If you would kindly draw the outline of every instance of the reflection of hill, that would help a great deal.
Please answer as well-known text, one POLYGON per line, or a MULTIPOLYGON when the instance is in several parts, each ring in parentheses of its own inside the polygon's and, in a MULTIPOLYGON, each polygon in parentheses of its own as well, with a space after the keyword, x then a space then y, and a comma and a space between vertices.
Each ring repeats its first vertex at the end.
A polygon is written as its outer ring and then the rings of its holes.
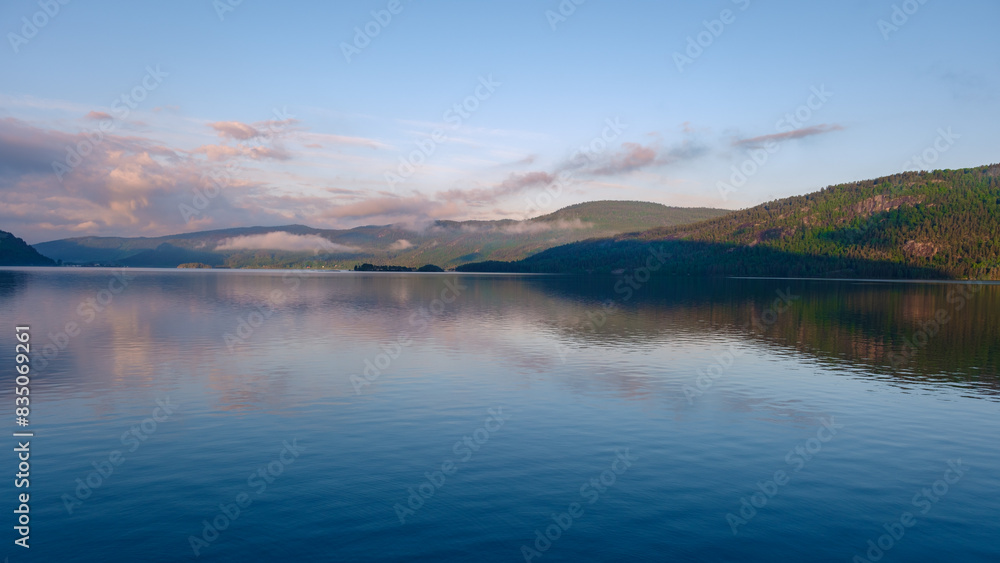
POLYGON ((11 299, 17 296, 23 289, 27 280, 27 274, 18 271, 6 270, 0 270, 0 300, 11 299))
MULTIPOLYGON (((74 320, 82 331, 38 377, 59 382, 48 391, 55 401, 60 393, 101 393, 101 401, 126 400, 166 381, 179 387, 194 385, 222 410, 289 409, 300 395, 354 396, 347 377, 362 370, 365 361, 404 331, 414 332, 414 351, 392 367, 393 377, 438 377, 442 371, 464 372, 474 378, 482 362, 505 366, 514 377, 511 384, 526 384, 539 377, 558 377, 569 393, 608 389, 639 400, 676 395, 677 390, 654 375, 618 361, 622 350, 654 350, 671 341, 677 350, 712 342, 744 342, 779 355, 794 354, 857 373, 928 385, 959 384, 979 395, 994 396, 999 388, 1000 286, 988 286, 957 311, 957 284, 926 284, 673 278, 647 282, 627 300, 615 291, 616 277, 321 273, 210 271, 128 271, 135 278, 88 324, 76 309, 107 286, 115 271, 91 269, 56 269, 43 272, 0 272, 0 296, 17 291, 17 301, 0 297, 0 314, 5 318, 25 309, 48 328, 35 336, 40 350, 47 334, 74 320), (951 317, 908 361, 893 370, 891 358, 941 309, 951 317), (447 284, 463 286, 460 297, 440 309, 440 314, 418 331, 410 320, 415 313, 432 308, 447 284), (234 334, 253 311, 273 311, 240 345, 230 351, 224 335, 234 334), (769 326, 759 321, 781 290, 800 297, 769 326), (598 352, 587 356, 590 368, 569 372, 556 347, 598 352), (587 324, 609 299, 618 306, 598 327, 587 324), (598 353, 608 349, 607 362, 598 353)), ((10 356, 0 350, 0 362, 10 356)))
MULTIPOLYGON (((940 379, 959 382, 976 382, 1000 390, 1000 346, 1000 314, 1000 285, 806 281, 776 279, 772 280, 684 279, 653 281, 634 293, 634 297, 596 331, 589 328, 585 311, 576 313, 576 321, 561 325, 561 330, 572 338, 599 344, 615 338, 639 341, 673 331, 738 334, 749 339, 796 350, 830 362, 848 365, 863 364, 900 378, 940 379), (780 289, 801 297, 795 305, 769 325, 760 318, 772 305, 780 289), (923 344, 922 330, 934 331, 933 321, 940 311, 948 320, 923 344), (917 350, 906 362, 897 357, 907 351, 907 341, 914 344, 917 350), (978 294, 966 296, 972 288, 982 288, 978 294)), ((570 303, 589 302, 589 310, 598 311, 602 300, 622 298, 613 291, 616 278, 575 278, 551 279, 537 286, 561 299, 576 295, 570 303)))
MULTIPOLYGON (((969 284, 884 283, 820 281, 671 278, 652 281, 635 291, 627 302, 615 289, 617 277, 529 276, 436 276, 373 274, 307 278, 299 292, 285 305, 303 314, 314 313, 359 323, 378 342, 392 339, 414 311, 427 307, 441 292, 443 280, 460 280, 469 290, 444 311, 445 322, 429 324, 429 337, 451 343, 456 349, 473 347, 485 352, 494 348, 488 340, 490 332, 469 330, 470 326, 512 323, 531 333, 552 331, 583 346, 634 346, 676 335, 726 336, 803 352, 820 360, 849 365, 861 364, 896 377, 981 382, 997 387, 1000 362, 1000 316, 990 313, 1000 311, 1000 285, 980 285, 982 291, 970 299, 961 296, 969 284), (951 318, 910 360, 892 365, 892 355, 902 353, 923 325, 943 309, 951 318), (800 297, 769 326, 761 318, 782 291, 800 297), (609 299, 618 306, 602 325, 593 327, 589 321, 609 299)), ((256 288, 260 301, 272 287, 279 287, 280 276, 273 276, 274 281, 263 286, 248 276, 245 289, 256 288)), ((525 368, 535 368, 556 358, 525 358, 525 368)), ((495 352, 509 358, 522 356, 497 345, 495 352)), ((244 306, 255 300, 241 295, 244 306)))

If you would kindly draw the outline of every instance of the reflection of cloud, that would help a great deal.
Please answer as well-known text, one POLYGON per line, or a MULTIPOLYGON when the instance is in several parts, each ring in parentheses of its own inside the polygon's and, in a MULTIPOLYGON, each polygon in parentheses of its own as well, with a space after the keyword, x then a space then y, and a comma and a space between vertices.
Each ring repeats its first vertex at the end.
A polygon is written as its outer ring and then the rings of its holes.
POLYGON ((777 142, 794 139, 797 139, 843 130, 843 127, 837 124, 820 124, 815 126, 805 127, 791 131, 766 135, 740 140, 734 141, 732 145, 741 146, 747 146, 760 145, 770 141, 777 142))
POLYGON ((390 250, 405 250, 413 247, 415 245, 409 241, 405 239, 399 239, 391 244, 389 247, 390 250))
POLYGON ((318 235, 297 235, 281 231, 275 231, 267 234, 239 236, 223 240, 216 246, 215 251, 234 250, 256 250, 260 249, 275 250, 281 250, 293 252, 339 252, 346 253, 359 251, 359 248, 334 243, 318 235))

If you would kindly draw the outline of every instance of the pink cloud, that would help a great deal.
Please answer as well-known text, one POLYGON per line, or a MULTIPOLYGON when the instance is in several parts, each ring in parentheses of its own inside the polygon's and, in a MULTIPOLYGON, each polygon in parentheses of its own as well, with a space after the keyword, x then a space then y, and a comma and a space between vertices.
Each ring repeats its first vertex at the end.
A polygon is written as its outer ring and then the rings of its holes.
POLYGON ((821 124, 791 131, 759 136, 747 139, 734 141, 733 145, 739 146, 754 145, 759 145, 770 141, 777 142, 794 139, 798 139, 827 133, 835 131, 840 131, 845 128, 837 124, 821 124))
POLYGON ((645 147, 639 144, 626 142, 622 144, 622 150, 615 154, 611 155, 606 164, 605 164, 592 172, 597 175, 612 175, 630 172, 655 163, 657 159, 657 151, 651 147, 645 147))
POLYGON ((507 179, 496 185, 489 188, 480 188, 461 190, 450 190, 439 193, 440 197, 448 200, 461 201, 470 204, 479 205, 493 203, 505 197, 513 196, 533 186, 544 186, 555 181, 556 177, 546 172, 537 171, 528 173, 510 174, 507 179))
POLYGON ((209 126, 217 131, 220 137, 227 138, 225 137, 241 140, 248 140, 260 136, 261 132, 253 126, 243 123, 235 121, 221 121, 208 124, 209 126))
POLYGON ((213 199, 210 207, 189 222, 179 209, 181 205, 191 206, 196 188, 204 192, 211 187, 205 174, 213 169, 186 152, 165 147, 147 139, 107 134, 96 142, 90 132, 74 134, 42 129, 21 121, 0 118, 0 222, 23 237, 34 242, 81 234, 100 235, 164 235, 190 230, 194 227, 229 226, 286 222, 285 217, 269 208, 253 205, 251 193, 256 185, 234 176, 219 196, 213 199), (80 154, 79 147, 88 147, 86 154, 80 154), (61 181, 53 166, 62 173, 61 181))
POLYGON ((390 146, 379 141, 367 138, 332 134, 308 132, 301 134, 301 138, 309 143, 305 146, 319 146, 323 143, 334 145, 356 146, 377 149, 383 149, 390 148, 390 146))
POLYGON ((295 119, 286 119, 284 120, 266 120, 249 124, 237 121, 221 121, 209 123, 209 127, 215 130, 220 137, 243 141, 247 141, 255 138, 272 136, 287 132, 293 126, 300 122, 295 119))
POLYGON ((255 250, 259 249, 282 250, 293 252, 302 252, 351 253, 358 252, 360 248, 333 243, 327 239, 318 235, 298 235, 285 232, 277 231, 264 234, 241 236, 225 239, 216 246, 215 250, 255 250))

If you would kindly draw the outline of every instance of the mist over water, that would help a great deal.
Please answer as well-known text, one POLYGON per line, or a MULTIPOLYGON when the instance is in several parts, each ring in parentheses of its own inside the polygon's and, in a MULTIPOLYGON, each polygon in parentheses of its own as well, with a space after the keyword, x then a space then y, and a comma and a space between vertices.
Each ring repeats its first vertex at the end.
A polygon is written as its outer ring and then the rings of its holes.
MULTIPOLYGON (((995 561, 1000 559, 994 524, 1000 511, 1000 452, 995 444, 1000 426, 1000 286, 990 285, 771 280, 657 279, 623 291, 616 278, 188 270, 0 269, 0 331, 27 324, 32 333, 32 554, 46 561, 395 561, 842 560, 934 560, 995 561)), ((4 387, 1 415, 13 419, 13 384, 4 387)), ((13 337, 0 350, 0 366, 14 366, 13 337)), ((20 554, 13 545, 2 552, 15 562, 20 554)), ((3 461, 12 476, 17 470, 11 455, 3 461)), ((4 498, 17 496, 9 479, 4 498)))

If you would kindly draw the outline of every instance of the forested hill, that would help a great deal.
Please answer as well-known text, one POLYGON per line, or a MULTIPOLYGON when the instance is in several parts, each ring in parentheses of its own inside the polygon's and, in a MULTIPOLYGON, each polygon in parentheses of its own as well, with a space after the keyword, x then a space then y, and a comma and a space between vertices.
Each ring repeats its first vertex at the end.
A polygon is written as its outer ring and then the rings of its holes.
POLYGON ((365 263, 416 268, 428 264, 446 267, 482 260, 518 260, 552 247, 577 241, 658 227, 691 223, 724 215, 729 211, 720 209, 670 207, 655 203, 628 201, 599 201, 573 205, 544 216, 522 220, 472 221, 436 221, 422 229, 397 226, 362 226, 344 230, 317 229, 301 225, 238 228, 155 237, 83 237, 46 242, 36 245, 40 253, 68 264, 95 264, 140 267, 171 267, 192 263, 238 268, 253 267, 281 267, 348 268, 365 263))
POLYGON ((774 201, 692 225, 661 228, 560 246, 514 263, 491 262, 462 266, 462 271, 592 272, 610 272, 644 265, 651 245, 672 255, 662 270, 670 274, 705 275, 975 279, 1000 279, 1000 164, 969 169, 903 173, 882 178, 828 187, 815 193, 774 201))
POLYGON ((8 232, 0 231, 0 266, 51 266, 56 264, 52 260, 41 255, 33 248, 21 239, 8 232))

